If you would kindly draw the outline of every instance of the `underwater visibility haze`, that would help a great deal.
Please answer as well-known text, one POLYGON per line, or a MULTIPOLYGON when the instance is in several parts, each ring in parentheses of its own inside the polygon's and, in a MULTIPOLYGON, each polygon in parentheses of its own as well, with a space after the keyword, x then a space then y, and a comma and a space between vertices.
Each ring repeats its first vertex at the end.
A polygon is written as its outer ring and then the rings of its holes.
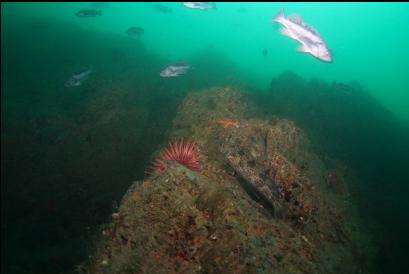
POLYGON ((407 170, 409 166, 409 3, 281 3, 161 2, 143 3, 83 2, 79 3, 1 3, 1 163, 2 273, 282 273, 409 273, 406 255, 409 244, 409 182, 407 170))

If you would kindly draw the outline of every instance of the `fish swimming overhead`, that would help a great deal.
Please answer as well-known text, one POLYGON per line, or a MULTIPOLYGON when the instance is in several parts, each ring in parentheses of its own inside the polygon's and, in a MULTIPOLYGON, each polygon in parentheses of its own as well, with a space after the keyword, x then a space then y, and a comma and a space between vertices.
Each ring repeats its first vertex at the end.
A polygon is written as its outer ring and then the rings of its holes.
POLYGON ((160 76, 163 77, 176 77, 184 74, 192 67, 188 64, 184 63, 176 63, 168 66, 160 72, 160 76))
POLYGON ((214 3, 208 2, 182 2, 183 5, 188 8, 195 9, 205 10, 210 9, 215 9, 216 7, 214 3))
POLYGON ((82 10, 77 12, 76 15, 78 17, 93 17, 100 16, 102 15, 102 11, 100 10, 91 9, 87 10, 82 10))
POLYGON ((82 82, 89 78, 90 74, 94 72, 94 70, 90 69, 84 69, 77 73, 75 73, 65 82, 64 86, 67 87, 72 87, 79 86, 83 83, 82 82))
POLYGON ((143 34, 144 34, 144 29, 140 27, 130 27, 126 32, 128 35, 133 36, 137 36, 137 37, 143 34))
POLYGON ((301 45, 298 49, 297 48, 298 52, 306 53, 310 54, 315 57, 322 61, 331 63, 332 61, 331 53, 330 52, 325 44, 326 43, 314 43, 305 38, 301 40, 301 45))
POLYGON ((328 62, 332 62, 332 57, 330 52, 326 44, 318 32, 311 27, 305 24, 302 19, 298 16, 294 16, 286 18, 283 11, 282 11, 272 20, 279 23, 284 27, 280 31, 282 35, 287 36, 301 43, 301 45, 298 51, 310 54, 316 58, 322 61, 328 62))

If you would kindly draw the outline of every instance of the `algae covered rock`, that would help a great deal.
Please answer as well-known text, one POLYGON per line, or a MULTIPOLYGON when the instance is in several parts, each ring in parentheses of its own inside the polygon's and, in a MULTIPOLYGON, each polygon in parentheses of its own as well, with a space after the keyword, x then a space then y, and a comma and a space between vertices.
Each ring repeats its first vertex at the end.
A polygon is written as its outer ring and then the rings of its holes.
POLYGON ((95 273, 350 273, 365 272, 369 259, 363 257, 368 247, 354 214, 354 206, 348 198, 348 191, 334 192, 328 188, 328 173, 322 161, 311 151, 307 137, 292 121, 276 118, 269 120, 250 118, 249 104, 240 90, 227 87, 200 91, 189 94, 180 107, 169 135, 173 138, 188 138, 197 144, 200 157, 200 169, 193 171, 174 161, 168 161, 165 169, 133 184, 124 196, 118 211, 112 215, 112 222, 104 227, 94 255, 90 259, 88 272, 95 273))
POLYGON ((103 230, 104 239, 100 244, 91 269, 93 273, 210 273, 218 272, 231 273, 248 273, 263 269, 268 270, 275 264, 271 260, 278 247, 271 232, 272 227, 280 231, 279 225, 272 226, 242 195, 235 187, 224 186, 202 175, 193 172, 175 162, 169 169, 157 176, 153 176, 126 194, 112 223, 103 230))

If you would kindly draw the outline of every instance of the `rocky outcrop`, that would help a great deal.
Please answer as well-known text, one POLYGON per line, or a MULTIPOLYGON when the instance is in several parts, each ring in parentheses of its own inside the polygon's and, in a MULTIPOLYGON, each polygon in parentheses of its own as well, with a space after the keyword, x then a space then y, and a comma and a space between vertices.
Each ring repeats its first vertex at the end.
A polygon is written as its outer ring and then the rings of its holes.
MULTIPOLYGON (((112 222, 104 227, 94 255, 89 264, 90 273, 319 273, 349 273, 366 272, 368 259, 363 259, 366 241, 361 236, 361 230, 354 216, 354 207, 348 199, 347 187, 341 193, 332 191, 328 186, 328 172, 319 158, 310 150, 308 140, 301 130, 291 121, 276 118, 271 120, 252 119, 243 93, 229 87, 211 89, 190 94, 180 107, 169 136, 192 139, 199 146, 201 161, 201 170, 196 173, 175 162, 169 163, 168 168, 134 184, 125 195, 118 211, 112 215, 112 222)), ((337 185, 345 181, 339 179, 337 185)))

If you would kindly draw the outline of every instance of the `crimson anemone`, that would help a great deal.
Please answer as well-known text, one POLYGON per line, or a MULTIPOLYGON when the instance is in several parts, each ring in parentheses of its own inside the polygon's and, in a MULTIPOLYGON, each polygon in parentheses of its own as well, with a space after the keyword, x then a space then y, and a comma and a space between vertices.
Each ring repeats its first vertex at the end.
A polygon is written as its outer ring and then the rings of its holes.
POLYGON ((147 173, 163 172, 168 166, 169 161, 175 161, 184 166, 194 171, 200 171, 200 161, 199 150, 196 145, 193 141, 175 140, 170 142, 169 141, 169 145, 152 164, 152 165, 149 169, 152 171, 147 173))

